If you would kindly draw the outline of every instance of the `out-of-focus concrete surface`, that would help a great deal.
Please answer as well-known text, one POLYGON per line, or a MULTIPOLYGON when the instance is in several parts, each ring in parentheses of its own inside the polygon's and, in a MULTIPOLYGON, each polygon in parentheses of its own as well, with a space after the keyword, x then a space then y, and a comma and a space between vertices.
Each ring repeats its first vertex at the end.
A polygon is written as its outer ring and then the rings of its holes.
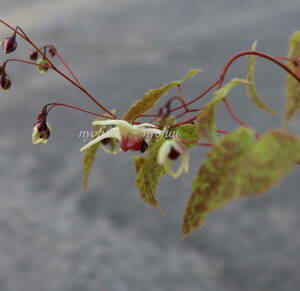
MULTIPOLYGON (((90 192, 84 194, 81 189, 81 155, 79 149, 83 142, 77 137, 79 130, 88 129, 92 118, 81 113, 58 109, 52 112, 49 120, 54 131, 47 146, 31 146, 31 126, 37 113, 43 104, 56 100, 97 110, 81 93, 52 73, 41 76, 33 68, 22 65, 12 65, 8 67, 13 84, 11 91, 0 96, 0 291, 30 290, 35 291, 197 291, 294 291, 300 288, 299 264, 300 258, 299 169, 295 170, 275 189, 265 196, 234 202, 210 215, 204 227, 185 240, 181 240, 179 235, 183 209, 188 196, 193 175, 203 156, 204 150, 193 150, 193 160, 190 173, 175 181, 167 177, 161 183, 157 194, 168 215, 163 217, 141 202, 134 184, 134 174, 130 153, 111 157, 99 152, 92 174, 90 192)), ((258 40, 259 48, 274 55, 286 54, 289 35, 300 26, 299 17, 300 5, 298 0, 255 0, 251 1, 231 0, 222 1, 170 0, 88 0, 12 1, 1 3, 0 17, 15 25, 21 25, 39 44, 54 43, 80 78, 83 84, 110 107, 122 113, 128 104, 143 94, 148 89, 180 77, 190 68, 201 67, 205 72, 184 84, 188 97, 194 96, 214 80, 227 58, 241 50, 248 49, 254 40, 258 40)), ((284 73, 276 66, 260 60, 257 67, 257 85, 266 102, 282 113, 284 73)), ((241 116, 259 131, 280 125, 280 117, 266 115, 253 107, 247 99, 243 89, 235 89, 229 99, 241 116)), ((245 76, 246 60, 242 59, 234 65, 228 76, 245 76)), ((222 129, 230 129, 234 126, 222 108, 219 119, 222 129)), ((19 41, 19 48, 15 55, 21 57, 31 50, 19 41)), ((299 116, 291 123, 291 130, 299 131, 299 116)), ((1 38, 5 37, 7 30, 1 27, 1 38)))

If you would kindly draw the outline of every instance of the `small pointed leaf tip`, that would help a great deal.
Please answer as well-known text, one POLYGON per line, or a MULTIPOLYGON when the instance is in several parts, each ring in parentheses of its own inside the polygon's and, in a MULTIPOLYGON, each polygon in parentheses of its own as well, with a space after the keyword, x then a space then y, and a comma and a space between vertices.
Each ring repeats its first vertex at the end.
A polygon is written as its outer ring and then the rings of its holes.
MULTIPOLYGON (((289 122, 300 109, 300 82, 290 75, 291 74, 286 73, 286 81, 285 98, 286 96, 285 106, 284 125, 287 126, 289 122)), ((292 62, 288 62, 287 65, 291 70, 299 74, 300 70, 300 62, 299 64, 300 56, 300 31, 296 31, 290 38, 289 45, 288 58, 296 61, 296 65, 292 62)))
MULTIPOLYGON (((251 102, 257 106, 259 108, 271 114, 279 114, 265 104, 264 103, 258 93, 254 81, 254 71, 256 63, 256 55, 249 55, 248 58, 248 66, 247 79, 250 83, 246 84, 246 89, 247 93, 250 98, 251 102)), ((255 41, 252 45, 251 49, 255 52, 257 45, 257 41, 255 41)))

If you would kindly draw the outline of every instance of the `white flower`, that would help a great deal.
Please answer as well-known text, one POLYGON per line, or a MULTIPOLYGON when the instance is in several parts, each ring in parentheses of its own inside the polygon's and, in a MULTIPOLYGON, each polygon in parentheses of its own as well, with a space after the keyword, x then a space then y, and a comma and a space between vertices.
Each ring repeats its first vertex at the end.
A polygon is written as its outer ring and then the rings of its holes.
POLYGON ((41 143, 46 144, 50 135, 51 131, 51 128, 47 121, 41 121, 43 122, 39 122, 33 127, 32 138, 32 143, 35 144, 41 143))
POLYGON ((106 139, 115 139, 120 143, 120 147, 122 151, 126 151, 130 150, 135 151, 143 151, 145 144, 149 140, 153 137, 161 134, 161 130, 159 130, 154 124, 145 123, 138 125, 133 125, 123 120, 97 120, 93 122, 93 125, 108 126, 116 126, 114 127, 98 137, 94 139, 80 149, 80 151, 84 151, 91 146, 100 142, 106 139))
POLYGON ((189 155, 186 147, 180 140, 175 138, 175 139, 166 140, 162 145, 159 150, 157 158, 158 159, 158 163, 164 168, 166 172, 172 176, 174 178, 176 178, 184 172, 186 173, 188 172, 189 164, 189 155), (180 156, 182 156, 180 165, 177 171, 175 173, 172 169, 172 165, 174 160, 175 160, 180 156))

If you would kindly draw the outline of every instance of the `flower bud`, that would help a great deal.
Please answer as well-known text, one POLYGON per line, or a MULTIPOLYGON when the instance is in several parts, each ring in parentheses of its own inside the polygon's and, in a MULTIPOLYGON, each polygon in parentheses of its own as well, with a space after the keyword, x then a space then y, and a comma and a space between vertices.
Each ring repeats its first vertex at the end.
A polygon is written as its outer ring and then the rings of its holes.
POLYGON ((39 122, 33 127, 32 139, 32 143, 35 144, 41 143, 46 144, 51 133, 51 129, 49 124, 44 120, 39 122))
POLYGON ((51 57, 54 57, 55 56, 57 52, 56 48, 52 46, 53 47, 49 48, 48 52, 51 57))
POLYGON ((46 59, 42 58, 41 58, 37 61, 38 67, 37 65, 37 69, 39 73, 43 74, 47 72, 49 68, 49 65, 46 59))
POLYGON ((181 154, 182 153, 177 150, 172 146, 170 150, 168 155, 169 159, 174 160, 176 160, 181 154))
POLYGON ((11 81, 8 76, 4 73, 2 73, 0 81, 0 84, 3 91, 8 91, 10 89, 11 85, 11 81))
POLYGON ((32 51, 29 56, 29 58, 33 61, 37 61, 39 55, 37 51, 32 51))
POLYGON ((17 48, 17 44, 15 34, 14 36, 6 38, 2 43, 2 47, 3 51, 7 54, 12 52, 17 48))

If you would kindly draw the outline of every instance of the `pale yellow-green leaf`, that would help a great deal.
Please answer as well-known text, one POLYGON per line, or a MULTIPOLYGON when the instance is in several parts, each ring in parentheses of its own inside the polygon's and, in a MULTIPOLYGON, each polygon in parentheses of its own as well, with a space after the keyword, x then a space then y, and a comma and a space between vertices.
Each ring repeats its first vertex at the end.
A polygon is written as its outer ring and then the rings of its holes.
MULTIPOLYGON (((83 155, 83 187, 84 191, 88 191, 88 182, 91 170, 92 167, 96 156, 97 150, 98 152, 99 143, 93 145, 86 150, 83 155)), ((95 126, 93 130, 93 132, 99 132, 101 129, 101 127, 99 126, 95 126)), ((94 139, 96 137, 95 135, 94 139)))
MULTIPOLYGON (((82 182, 84 191, 88 191, 88 182, 91 170, 92 167, 99 147, 100 143, 98 143, 90 147, 84 152, 83 157, 82 167, 83 173, 83 180, 82 182)), ((105 127, 97 125, 98 126, 94 126, 92 131, 93 133, 92 138, 94 138, 98 137, 101 133, 101 132, 105 130, 105 127)), ((115 145, 115 141, 113 140, 110 145, 112 151, 115 145)), ((96 118, 96 120, 102 120, 105 118, 96 118)), ((115 113, 115 110, 112 110, 112 113, 115 113)))
POLYGON ((202 72, 202 70, 200 69, 193 69, 191 70, 180 80, 177 82, 181 83, 188 79, 189 78, 193 77, 200 72, 202 72))
POLYGON ((158 151, 163 142, 166 139, 162 137, 157 140, 154 140, 151 144, 146 155, 142 156, 137 156, 134 158, 135 164, 136 174, 137 172, 136 181, 136 185, 139 190, 141 199, 145 202, 154 207, 163 214, 165 213, 162 211, 156 198, 156 189, 159 181, 161 177, 165 175, 165 171, 162 166, 157 163, 157 157, 158 151))
POLYGON ((132 121, 138 116, 143 114, 156 105, 160 98, 165 94, 171 89, 179 85, 185 80, 188 78, 192 77, 200 71, 199 69, 194 69, 189 72, 185 75, 183 79, 175 81, 170 82, 159 88, 151 89, 147 92, 144 95, 144 96, 132 105, 124 116, 123 119, 130 122, 132 121))
POLYGON ((201 138, 208 141, 212 143, 216 143, 216 129, 217 131, 215 116, 216 109, 218 104, 227 96, 234 86, 241 84, 248 84, 248 81, 243 79, 232 79, 232 80, 215 92, 213 99, 207 104, 204 109, 200 112, 196 121, 199 131, 201 138))
MULTIPOLYGON (((287 73, 286 76, 286 89, 285 91, 286 99, 285 110, 284 123, 286 126, 292 118, 300 109, 300 83, 294 77, 287 73)), ((300 31, 296 31, 290 38, 289 47, 288 58, 295 61, 300 61, 300 31)), ((296 65, 291 62, 287 62, 287 66, 294 72, 300 72, 300 64, 296 65)))
MULTIPOLYGON (((265 111, 272 114, 277 114, 277 113, 264 103, 258 93, 256 87, 254 80, 254 72, 256 61, 256 55, 249 55, 248 58, 248 66, 247 79, 249 82, 246 86, 246 90, 251 100, 256 106, 265 111)), ((254 51, 256 50, 257 42, 254 42, 252 46, 252 50, 254 51)))
POLYGON ((184 218, 182 228, 182 235, 185 236, 194 231, 203 224, 208 213, 222 206, 227 201, 236 198, 239 194, 239 189, 236 176, 232 172, 232 168, 233 170, 247 154, 253 145, 253 132, 245 128, 241 128, 236 131, 221 138, 219 143, 209 151, 207 157, 199 169, 192 186, 192 193, 188 200, 184 215, 184 218))
POLYGON ((89 177, 93 163, 95 159, 96 155, 99 145, 99 143, 90 147, 84 152, 83 163, 83 187, 84 191, 88 191, 88 183, 89 177))

